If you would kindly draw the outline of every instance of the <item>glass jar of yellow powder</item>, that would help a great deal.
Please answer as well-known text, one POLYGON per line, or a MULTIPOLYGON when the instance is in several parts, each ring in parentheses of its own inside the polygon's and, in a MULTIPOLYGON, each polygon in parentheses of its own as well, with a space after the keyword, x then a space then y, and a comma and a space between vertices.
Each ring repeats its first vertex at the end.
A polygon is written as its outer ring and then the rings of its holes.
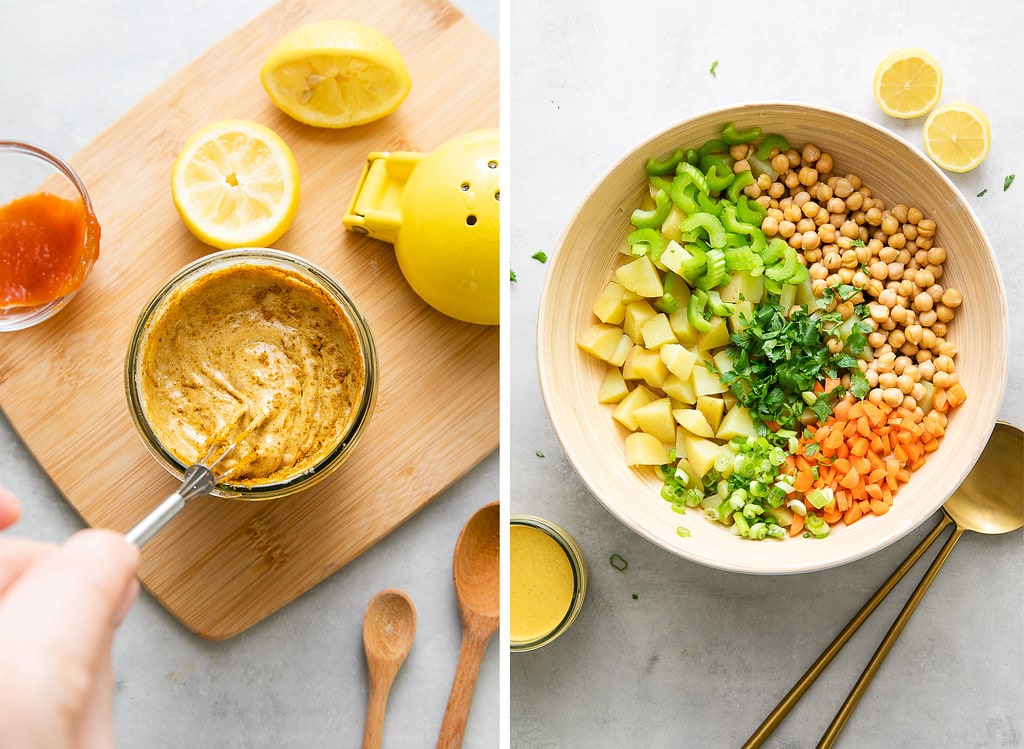
POLYGON ((574 621, 582 608, 587 585, 587 567, 582 551, 574 539, 558 525, 533 515, 515 515, 510 518, 510 643, 512 652, 532 650, 548 644, 565 631, 574 621))

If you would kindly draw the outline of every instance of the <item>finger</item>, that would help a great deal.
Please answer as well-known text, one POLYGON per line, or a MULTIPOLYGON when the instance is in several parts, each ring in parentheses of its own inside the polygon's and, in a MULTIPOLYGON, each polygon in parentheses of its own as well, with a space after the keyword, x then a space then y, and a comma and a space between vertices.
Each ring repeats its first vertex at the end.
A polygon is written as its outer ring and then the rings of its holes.
POLYGON ((138 563, 138 549, 111 531, 87 530, 73 535, 64 546, 23 572, 0 602, 0 643, 17 643, 17 647, 0 658, 0 672, 19 675, 25 694, 49 694, 49 702, 22 706, 37 725, 47 725, 59 736, 71 736, 96 686, 96 677, 109 651, 114 629, 138 589, 134 577, 138 563))
POLYGON ((11 584, 21 576, 26 570, 45 556, 57 552, 57 547, 53 545, 26 539, 4 538, 0 540, 0 599, 11 584))
POLYGON ((114 681, 110 650, 111 642, 105 649, 96 676, 95 686, 74 729, 74 746, 83 748, 100 747, 111 747, 115 745, 113 733, 113 697, 114 681))
POLYGON ((0 530, 6 529, 14 524, 20 517, 21 509, 20 504, 15 496, 7 490, 0 486, 0 530))

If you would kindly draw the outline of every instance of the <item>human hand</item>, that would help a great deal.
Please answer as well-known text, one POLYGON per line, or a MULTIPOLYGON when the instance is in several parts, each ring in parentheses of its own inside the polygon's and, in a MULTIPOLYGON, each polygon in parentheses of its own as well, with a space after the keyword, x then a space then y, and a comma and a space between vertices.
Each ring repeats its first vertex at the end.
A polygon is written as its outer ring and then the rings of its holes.
MULTIPOLYGON (((138 550, 114 532, 88 529, 76 533, 62 546, 0 536, 0 743, 1 747, 113 747, 112 705, 113 687, 111 648, 114 632, 137 596, 139 585, 135 576, 139 559, 138 550)), ((11 526, 20 516, 20 505, 10 493, 0 487, 0 531, 11 526)))

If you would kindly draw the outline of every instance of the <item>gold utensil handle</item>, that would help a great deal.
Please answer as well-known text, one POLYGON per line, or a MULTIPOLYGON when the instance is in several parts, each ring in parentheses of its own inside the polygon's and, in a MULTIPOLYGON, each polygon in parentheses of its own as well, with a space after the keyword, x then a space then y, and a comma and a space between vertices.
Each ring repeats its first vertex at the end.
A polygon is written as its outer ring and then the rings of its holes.
POLYGON ((818 744, 818 749, 825 749, 832 747, 846 723, 900 634, 957 542, 965 531, 958 526, 947 540, 912 594, 855 685, 818 744))
POLYGON ((742 749, 754 749, 761 746, 768 737, 782 721, 818 677, 862 624, 935 541, 944 529, 952 522, 944 512, 941 519, 936 526, 918 545, 845 627, 766 718, 758 728, 743 745, 742 749))

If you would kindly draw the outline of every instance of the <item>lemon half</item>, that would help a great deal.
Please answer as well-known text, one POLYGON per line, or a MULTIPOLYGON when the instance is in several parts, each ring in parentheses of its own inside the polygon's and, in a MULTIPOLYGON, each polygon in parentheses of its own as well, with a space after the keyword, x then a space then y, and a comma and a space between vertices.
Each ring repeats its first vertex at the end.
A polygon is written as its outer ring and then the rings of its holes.
POLYGON ((970 171, 982 163, 988 155, 991 144, 991 131, 988 119, 984 113, 976 107, 968 104, 957 103, 945 105, 934 109, 926 120, 923 129, 923 140, 926 151, 931 159, 943 169, 959 173, 970 171))
POLYGON ((891 116, 906 119, 924 115, 936 105, 941 97, 943 78, 940 64, 926 51, 912 46, 894 51, 883 59, 876 70, 873 82, 874 96, 882 111, 891 116))
POLYGON ((368 123, 391 113, 401 104, 411 89, 411 79, 403 58, 390 40, 373 28, 352 21, 330 20, 309 24, 295 29, 276 44, 267 57, 261 71, 261 82, 274 104, 292 118, 309 125, 332 128, 341 128, 368 123))
POLYGON ((298 206, 300 187, 298 167, 289 148, 279 136, 266 126, 245 120, 230 119, 214 122, 202 128, 187 141, 174 162, 171 181, 174 204, 187 227, 200 240, 219 249, 242 247, 268 247, 284 234, 291 224, 298 206))

